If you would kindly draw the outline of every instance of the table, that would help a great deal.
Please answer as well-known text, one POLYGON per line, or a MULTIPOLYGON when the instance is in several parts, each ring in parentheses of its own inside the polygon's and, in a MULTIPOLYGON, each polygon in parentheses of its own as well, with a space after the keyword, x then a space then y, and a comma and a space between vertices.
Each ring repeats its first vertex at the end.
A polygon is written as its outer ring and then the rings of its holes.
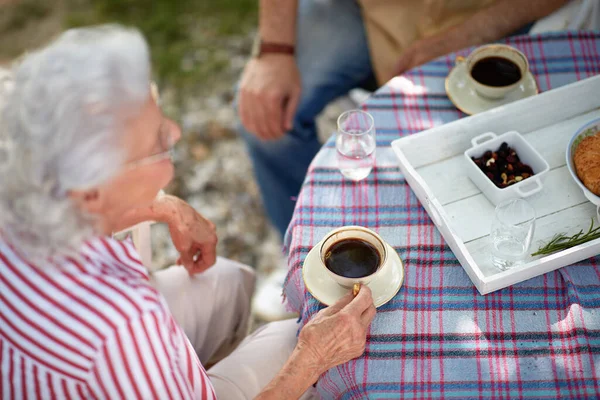
MULTIPOLYGON (((362 107, 374 116, 377 132, 376 167, 366 180, 356 183, 344 179, 338 171, 333 138, 329 140, 315 158, 306 177, 285 241, 290 270, 283 289, 289 306, 300 313, 302 325, 322 307, 305 289, 301 273, 302 263, 308 252, 327 232, 336 227, 353 224, 365 226, 376 231, 397 250, 404 261, 406 274, 403 286, 393 300, 380 308, 370 329, 366 350, 362 357, 331 370, 320 378, 316 388, 324 399, 407 398, 483 399, 518 398, 600 398, 600 255, 485 296, 479 294, 401 175, 389 143, 395 139, 464 117, 449 101, 444 91, 444 81, 457 54, 435 60, 392 80, 373 95, 362 107)), ((600 33, 560 32, 549 34, 508 38, 505 42, 518 48, 526 54, 541 92, 600 73, 600 33)), ((457 53, 466 56, 468 49, 457 53)))

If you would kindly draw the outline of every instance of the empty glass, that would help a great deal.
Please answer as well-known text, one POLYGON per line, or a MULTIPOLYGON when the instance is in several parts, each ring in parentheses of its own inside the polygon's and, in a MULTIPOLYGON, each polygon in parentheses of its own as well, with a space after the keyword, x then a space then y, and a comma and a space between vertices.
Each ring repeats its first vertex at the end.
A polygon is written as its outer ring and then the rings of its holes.
POLYGON ((336 146, 338 157, 338 163, 341 173, 347 178, 355 181, 359 181, 367 177, 373 168, 375 161, 375 150, 376 146, 374 120, 372 116, 368 113, 360 110, 350 110, 340 115, 337 122, 338 128, 336 140, 336 146))
POLYGON ((492 247, 492 260, 494 265, 502 270, 506 270, 519 264, 526 256, 530 248, 534 232, 535 220, 535 211, 531 205, 526 201, 522 199, 509 199, 497 205, 495 211, 495 215, 491 231, 492 247))

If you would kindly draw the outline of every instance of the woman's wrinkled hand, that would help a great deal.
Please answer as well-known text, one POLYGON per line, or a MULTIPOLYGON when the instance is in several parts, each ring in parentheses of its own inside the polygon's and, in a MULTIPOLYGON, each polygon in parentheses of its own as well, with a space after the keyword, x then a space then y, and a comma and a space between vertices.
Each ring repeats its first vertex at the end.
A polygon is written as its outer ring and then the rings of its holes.
POLYGON ((358 294, 354 299, 351 292, 333 305, 320 311, 300 332, 298 342, 298 349, 309 354, 322 373, 333 367, 358 357, 364 353, 368 328, 376 313, 370 289, 366 286, 362 286, 358 294))
POLYGON ((187 269, 190 274, 196 274, 204 271, 216 263, 216 252, 217 238, 215 225, 197 212, 194 208, 184 201, 175 197, 165 195, 161 200, 164 202, 169 202, 166 222, 168 224, 172 240, 174 245, 181 255, 176 264, 181 264, 187 269))

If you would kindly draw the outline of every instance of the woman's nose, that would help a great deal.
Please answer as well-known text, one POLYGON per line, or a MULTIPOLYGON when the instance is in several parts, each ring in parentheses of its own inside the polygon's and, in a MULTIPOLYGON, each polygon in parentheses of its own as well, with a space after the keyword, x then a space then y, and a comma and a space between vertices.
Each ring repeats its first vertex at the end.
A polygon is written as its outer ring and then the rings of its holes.
POLYGON ((173 144, 177 143, 181 138, 181 129, 179 125, 175 122, 172 120, 168 120, 168 121, 171 126, 170 132, 171 136, 171 140, 173 144))

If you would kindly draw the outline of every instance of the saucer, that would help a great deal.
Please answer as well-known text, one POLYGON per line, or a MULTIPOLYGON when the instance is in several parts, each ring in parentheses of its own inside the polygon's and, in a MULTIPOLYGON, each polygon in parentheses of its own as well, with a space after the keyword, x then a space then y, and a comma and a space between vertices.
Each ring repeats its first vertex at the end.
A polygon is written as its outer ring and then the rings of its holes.
POLYGON ((468 72, 464 62, 459 62, 450 72, 445 81, 445 90, 447 95, 453 104, 462 112, 469 115, 476 114, 503 105, 535 95, 539 92, 536 81, 530 71, 527 71, 523 82, 517 88, 510 92, 504 97, 500 99, 489 99, 482 97, 475 92, 475 90, 466 78, 468 72))
MULTIPOLYGON (((313 247, 305 259, 302 270, 303 279, 307 289, 315 299, 326 305, 332 305, 351 290, 343 287, 333 280, 326 270, 319 258, 319 253, 320 243, 313 247)), ((404 270, 402 261, 395 250, 387 243, 388 260, 382 267, 378 274, 366 285, 371 289, 375 307, 380 307, 392 299, 399 290, 402 285, 404 278, 404 270)))

